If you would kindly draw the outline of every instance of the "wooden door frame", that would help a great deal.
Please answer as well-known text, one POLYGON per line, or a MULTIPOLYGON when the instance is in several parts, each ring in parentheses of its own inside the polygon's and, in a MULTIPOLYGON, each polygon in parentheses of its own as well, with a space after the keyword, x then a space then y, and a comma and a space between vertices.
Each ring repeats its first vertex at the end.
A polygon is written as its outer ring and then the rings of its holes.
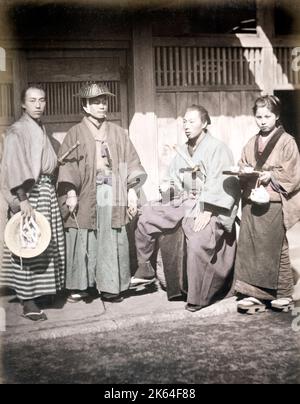
POLYGON ((14 64, 13 62, 14 70, 13 74, 14 94, 14 111, 16 120, 20 115, 20 97, 21 89, 27 85, 29 78, 27 66, 28 59, 38 59, 45 58, 49 59, 83 57, 91 57, 96 59, 106 57, 116 57, 119 59, 120 81, 120 92, 121 116, 122 126, 126 129, 128 129, 128 87, 127 76, 122 73, 126 71, 127 61, 127 49, 117 49, 113 50, 101 49, 90 49, 82 50, 84 49, 44 50, 38 50, 32 49, 30 50, 14 51, 14 64))

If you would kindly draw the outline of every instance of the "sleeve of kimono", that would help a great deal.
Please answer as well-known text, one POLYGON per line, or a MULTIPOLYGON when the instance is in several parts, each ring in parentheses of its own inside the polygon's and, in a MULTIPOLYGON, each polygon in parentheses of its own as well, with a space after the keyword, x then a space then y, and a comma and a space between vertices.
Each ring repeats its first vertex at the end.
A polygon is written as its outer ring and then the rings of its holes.
POLYGON ((233 157, 231 152, 226 145, 220 144, 215 149, 213 153, 209 157, 209 163, 206 168, 207 172, 206 180, 199 198, 200 203, 204 203, 204 205, 211 205, 215 207, 228 210, 232 209, 239 195, 240 190, 238 182, 236 178, 232 176, 223 175, 224 170, 233 165, 233 157))
POLYGON ((238 166, 242 168, 246 166, 252 166, 254 169, 255 163, 256 165, 254 158, 254 152, 255 144, 257 137, 257 135, 255 135, 246 143, 242 150, 241 157, 238 163, 238 166))
POLYGON ((2 164, 2 182, 6 182, 6 188, 10 191, 12 195, 16 195, 16 188, 22 187, 26 193, 31 189, 35 182, 34 176, 31 167, 31 163, 28 159, 28 155, 26 154, 23 142, 18 133, 13 132, 9 132, 5 139, 2 164))
MULTIPOLYGON (((248 166, 252 166, 252 165, 249 158, 248 159, 247 153, 249 153, 249 149, 250 150, 254 148, 253 139, 250 139, 250 140, 244 147, 242 151, 241 157, 238 163, 238 165, 241 169, 248 166)), ((255 187, 256 179, 255 177, 254 180, 251 178, 244 177, 240 177, 239 180, 240 186, 242 190, 242 191, 246 191, 246 193, 251 189, 255 187)))
POLYGON ((127 139, 126 140, 126 154, 127 172, 128 174, 127 179, 127 183, 128 189, 133 188, 137 191, 141 188, 146 181, 147 175, 140 161, 139 157, 135 148, 127 134, 126 135, 127 139))
POLYGON ((21 187, 17 188, 15 192, 17 197, 20 202, 24 201, 28 199, 24 189, 22 188, 24 187, 21 187))
MULTIPOLYGON (((73 188, 77 192, 81 186, 81 179, 80 172, 78 164, 78 149, 81 147, 79 146, 74 150, 64 159, 63 164, 59 165, 58 182, 58 192, 60 195, 66 193, 73 188)), ((59 157, 63 156, 63 155, 73 147, 76 142, 75 137, 72 132, 68 132, 59 150, 59 157)))
MULTIPOLYGON (((3 132, 0 136, 0 162, 2 162, 3 158, 3 149, 5 141, 5 135, 3 132)), ((3 169, 2 168, 0 163, 0 170, 1 170, 3 169)), ((2 171, 0 171, 0 176, 1 174, 1 172, 2 171)))
POLYGON ((244 147, 242 151, 241 157, 238 163, 238 164, 241 168, 247 166, 248 164, 247 158, 246 155, 246 147, 244 147))
POLYGON ((273 181, 277 184, 283 192, 290 194, 300 189, 300 157, 297 145, 294 139, 290 139, 283 148, 282 153, 281 159, 280 166, 273 168, 272 173, 272 177, 273 181))

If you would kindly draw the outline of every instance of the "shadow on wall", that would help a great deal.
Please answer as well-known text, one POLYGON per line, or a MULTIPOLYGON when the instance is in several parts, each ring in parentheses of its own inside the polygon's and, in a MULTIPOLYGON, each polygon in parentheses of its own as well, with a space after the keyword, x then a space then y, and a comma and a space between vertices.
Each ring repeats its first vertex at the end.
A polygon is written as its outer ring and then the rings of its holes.
POLYGON ((3 197, 1 191, 0 194, 0 271, 2 267, 3 243, 4 245, 4 231, 6 223, 7 213, 7 205, 3 197))
MULTIPOLYGON (((3 245, 4 239, 3 241, 4 230, 6 222, 7 214, 7 204, 2 195, 1 190, 0 191, 0 269, 1 271, 2 263, 3 245)), ((4 136, 2 133, 1 137, 0 146, 0 176, 1 174, 1 165, 3 149, 3 142, 4 136)))
POLYGON ((187 46, 182 39, 180 47, 176 40, 168 46, 156 46, 154 50, 155 77, 156 93, 155 112, 157 117, 159 160, 159 172, 163 174, 172 157, 169 146, 176 143, 182 144, 186 141, 183 133, 182 120, 187 107, 193 104, 201 105, 207 109, 212 119, 210 130, 212 134, 226 143, 232 149, 236 162, 240 157, 242 147, 257 131, 252 114, 252 109, 255 99, 261 94, 262 50, 252 47, 242 45, 238 35, 231 37, 230 42, 220 46, 202 46, 200 37, 198 46, 195 37, 193 46, 187 46))
POLYGON ((283 123, 287 123, 287 130, 292 129, 292 133, 300 145, 300 126, 298 114, 300 99, 293 87, 300 83, 300 65, 298 71, 293 71, 294 62, 293 57, 293 50, 288 48, 276 48, 262 30, 258 27, 260 34, 260 47, 252 48, 244 40, 242 36, 238 36, 230 48, 199 48, 182 46, 181 48, 167 47, 156 47, 155 52, 156 111, 158 132, 159 171, 162 176, 172 157, 170 145, 177 143, 181 144, 185 142, 183 131, 182 118, 187 107, 193 104, 200 104, 207 109, 212 119, 210 130, 212 134, 224 142, 232 149, 236 163, 239 159, 242 149, 249 139, 257 133, 258 129, 254 120, 252 110, 255 100, 263 93, 272 93, 276 86, 284 86, 293 89, 287 92, 277 92, 283 103, 283 123))
POLYGON ((290 251, 290 255, 291 261, 294 271, 296 286, 295 285, 294 298, 296 300, 300 300, 300 222, 298 222, 294 227, 287 232, 287 236, 289 243, 290 251))

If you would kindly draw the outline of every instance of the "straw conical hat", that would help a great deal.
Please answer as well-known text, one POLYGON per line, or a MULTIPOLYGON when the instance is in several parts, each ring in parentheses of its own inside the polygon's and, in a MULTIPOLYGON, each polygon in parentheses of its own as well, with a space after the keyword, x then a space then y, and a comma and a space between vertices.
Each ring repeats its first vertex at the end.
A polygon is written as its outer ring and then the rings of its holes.
POLYGON ((20 232, 21 212, 19 212, 12 217, 8 222, 5 229, 4 235, 4 239, 7 246, 10 251, 15 255, 24 258, 32 258, 38 256, 44 252, 47 248, 50 242, 51 238, 51 228, 49 223, 45 216, 39 212, 35 211, 35 221, 39 229, 41 234, 37 242, 36 247, 32 248, 22 248, 21 243, 20 232))
POLYGON ((74 96, 87 99, 105 95, 115 97, 115 94, 111 93, 106 85, 99 83, 86 83, 80 88, 79 93, 74 96))

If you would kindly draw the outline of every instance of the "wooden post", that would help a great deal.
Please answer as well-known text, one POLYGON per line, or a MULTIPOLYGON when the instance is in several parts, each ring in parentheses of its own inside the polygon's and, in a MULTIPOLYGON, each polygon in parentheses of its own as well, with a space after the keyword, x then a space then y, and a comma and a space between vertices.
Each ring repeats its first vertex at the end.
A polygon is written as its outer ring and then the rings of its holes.
POLYGON ((272 94, 274 93, 274 85, 275 81, 274 72, 274 64, 278 62, 274 54, 272 42, 273 42, 275 29, 274 22, 274 0, 257 0, 257 33, 263 45, 262 50, 262 61, 260 83, 259 83, 263 93, 272 94))
POLYGON ((144 187, 144 190, 148 199, 152 199, 157 197, 158 187, 158 145, 157 120, 155 112, 155 92, 154 69, 154 62, 152 40, 152 33, 151 24, 141 18, 140 21, 136 22, 133 28, 132 44, 133 70, 133 82, 132 96, 134 109, 132 118, 129 127, 130 136, 139 154, 142 163, 148 175, 148 179, 144 187))
POLYGON ((21 102, 20 97, 21 99, 21 94, 22 90, 26 87, 28 83, 27 79, 26 58, 24 51, 13 51, 13 85, 14 107, 14 116, 15 120, 19 119, 22 113, 21 102))

